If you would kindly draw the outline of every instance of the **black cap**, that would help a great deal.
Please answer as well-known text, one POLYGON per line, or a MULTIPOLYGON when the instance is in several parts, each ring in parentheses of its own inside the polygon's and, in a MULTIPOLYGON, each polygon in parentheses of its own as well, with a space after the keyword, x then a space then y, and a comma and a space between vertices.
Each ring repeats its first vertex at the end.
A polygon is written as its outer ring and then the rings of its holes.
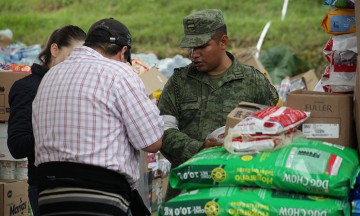
POLYGON ((122 46, 127 45, 130 49, 131 47, 131 35, 128 29, 125 25, 118 21, 112 18, 106 18, 108 19, 103 19, 96 22, 91 26, 88 32, 85 42, 107 42, 116 44, 120 46, 122 46))

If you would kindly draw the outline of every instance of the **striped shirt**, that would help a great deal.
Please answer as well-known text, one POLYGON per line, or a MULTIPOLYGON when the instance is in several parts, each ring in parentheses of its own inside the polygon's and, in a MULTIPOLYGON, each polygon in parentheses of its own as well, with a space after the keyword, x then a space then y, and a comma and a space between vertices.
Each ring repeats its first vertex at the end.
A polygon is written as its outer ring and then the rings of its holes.
POLYGON ((139 177, 139 151, 157 141, 163 135, 163 121, 156 106, 147 96, 143 82, 130 66, 120 62, 106 58, 96 51, 88 47, 83 46, 74 49, 68 59, 50 69, 43 79, 33 103, 32 119, 35 141, 35 165, 53 161, 66 161, 101 166, 118 172, 125 175, 129 183, 133 188, 139 177))

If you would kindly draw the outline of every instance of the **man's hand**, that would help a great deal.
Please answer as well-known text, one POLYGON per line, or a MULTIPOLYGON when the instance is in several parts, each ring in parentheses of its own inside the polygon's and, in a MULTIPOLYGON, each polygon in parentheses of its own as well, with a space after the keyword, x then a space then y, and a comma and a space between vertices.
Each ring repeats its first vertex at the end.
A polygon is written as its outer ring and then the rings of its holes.
POLYGON ((219 146, 223 146, 223 143, 216 141, 218 140, 214 138, 210 138, 205 140, 203 146, 199 149, 202 150, 206 148, 214 147, 219 146))

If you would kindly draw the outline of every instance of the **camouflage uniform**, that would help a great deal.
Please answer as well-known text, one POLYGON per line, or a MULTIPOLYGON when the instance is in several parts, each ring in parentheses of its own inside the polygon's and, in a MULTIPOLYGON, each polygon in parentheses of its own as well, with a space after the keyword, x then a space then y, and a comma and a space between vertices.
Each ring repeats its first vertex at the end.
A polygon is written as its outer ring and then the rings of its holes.
MULTIPOLYGON (((260 72, 252 67, 244 65, 235 60, 233 55, 228 52, 226 53, 233 61, 232 65, 225 73, 221 80, 216 87, 212 86, 209 76, 206 73, 198 72, 191 64, 182 68, 177 68, 166 84, 159 100, 158 106, 162 115, 168 115, 176 117, 179 130, 172 128, 166 130, 164 134, 161 152, 172 164, 172 168, 177 166, 186 161, 199 151, 202 146, 206 136, 216 129, 225 125, 227 116, 231 110, 235 108, 239 102, 244 101, 267 105, 275 106, 278 100, 278 95, 276 90, 265 76, 260 72)), ((180 191, 168 187, 168 191, 166 197, 167 200, 177 195, 180 191)))

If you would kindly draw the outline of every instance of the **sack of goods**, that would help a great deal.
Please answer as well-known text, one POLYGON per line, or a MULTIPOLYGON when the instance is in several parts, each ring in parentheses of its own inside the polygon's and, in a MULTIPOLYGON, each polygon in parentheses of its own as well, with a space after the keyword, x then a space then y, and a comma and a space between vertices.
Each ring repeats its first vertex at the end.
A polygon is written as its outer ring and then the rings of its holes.
POLYGON ((255 112, 238 123, 234 127, 229 129, 228 133, 224 141, 224 145, 227 150, 232 153, 241 155, 261 152, 264 151, 269 151, 281 148, 291 143, 293 139, 300 137, 305 137, 302 132, 295 129, 303 122, 310 117, 310 113, 308 112, 287 107, 278 107, 269 107, 255 112))
POLYGON ((344 198, 348 196, 351 187, 355 184, 356 178, 359 172, 359 160, 357 151, 353 149, 316 140, 310 140, 302 138, 297 138, 289 145, 274 151, 266 151, 256 154, 240 155, 232 154, 222 147, 217 147, 203 150, 181 165, 171 170, 169 180, 171 187, 184 190, 223 186, 236 186, 257 187, 304 193, 311 195, 318 195, 344 198))
POLYGON ((193 190, 182 194, 170 200, 162 205, 158 210, 158 216, 164 216, 187 215, 205 215, 209 216, 226 215, 270 216, 306 215, 329 216, 350 216, 350 206, 347 200, 340 200, 326 197, 301 194, 295 194, 268 189, 254 188, 228 187, 217 187, 213 188, 206 188, 193 190))

